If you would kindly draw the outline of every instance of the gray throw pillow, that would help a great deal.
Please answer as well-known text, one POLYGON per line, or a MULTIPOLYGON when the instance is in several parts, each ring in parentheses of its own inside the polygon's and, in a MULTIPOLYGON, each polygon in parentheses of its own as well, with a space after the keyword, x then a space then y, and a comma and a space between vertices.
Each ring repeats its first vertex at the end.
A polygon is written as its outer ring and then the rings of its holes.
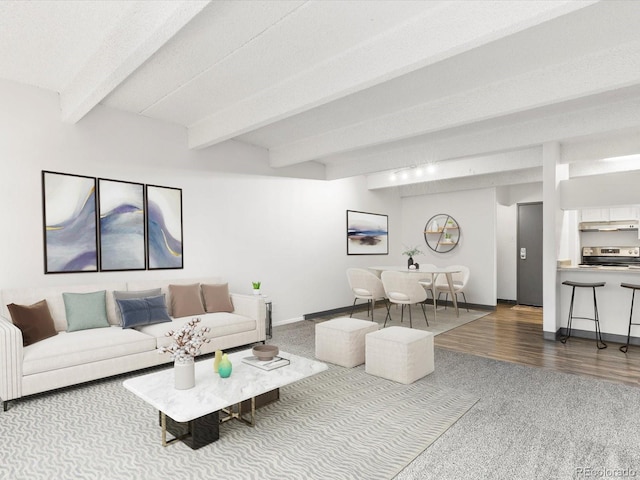
POLYGON ((67 323, 67 332, 96 328, 109 327, 106 310, 106 290, 87 293, 63 293, 67 323))

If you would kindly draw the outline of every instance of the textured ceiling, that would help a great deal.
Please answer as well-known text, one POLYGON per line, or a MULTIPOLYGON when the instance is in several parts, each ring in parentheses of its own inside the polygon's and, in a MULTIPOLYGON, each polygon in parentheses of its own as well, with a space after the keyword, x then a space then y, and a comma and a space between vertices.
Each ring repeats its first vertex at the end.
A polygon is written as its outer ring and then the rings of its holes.
POLYGON ((486 1, 327 1, 323 0, 205 1, 4 1, 0 3, 0 77, 60 93, 62 121, 78 122, 98 104, 185 126, 188 133, 188 148, 201 149, 233 139, 267 149, 273 169, 303 175, 306 166, 315 170, 321 165, 327 179, 367 174, 370 189, 415 183, 410 192, 433 191, 428 182, 436 180, 450 189, 540 181, 542 143, 558 142, 569 151, 564 162, 592 162, 600 156, 639 153, 640 142, 640 1, 486 1), (418 172, 417 165, 442 165, 441 172, 390 180, 389 170, 418 172))

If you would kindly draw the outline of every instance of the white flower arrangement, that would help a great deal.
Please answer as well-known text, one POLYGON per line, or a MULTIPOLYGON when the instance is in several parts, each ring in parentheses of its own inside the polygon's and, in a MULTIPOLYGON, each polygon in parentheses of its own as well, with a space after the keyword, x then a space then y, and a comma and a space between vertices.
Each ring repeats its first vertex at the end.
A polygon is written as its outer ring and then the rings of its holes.
POLYGON ((197 325, 201 321, 200 318, 194 318, 178 330, 166 332, 165 336, 174 338, 171 346, 160 347, 160 353, 170 353, 173 360, 180 362, 192 358, 198 355, 203 344, 211 341, 203 335, 211 330, 209 327, 203 327, 196 329, 197 325))

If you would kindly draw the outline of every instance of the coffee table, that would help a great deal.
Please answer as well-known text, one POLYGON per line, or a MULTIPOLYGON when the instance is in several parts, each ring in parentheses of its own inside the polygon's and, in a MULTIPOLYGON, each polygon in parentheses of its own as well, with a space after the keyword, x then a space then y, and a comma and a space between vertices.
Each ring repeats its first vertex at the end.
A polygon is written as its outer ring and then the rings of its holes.
POLYGON ((219 439, 219 424, 232 419, 243 421, 251 426, 255 425, 255 405, 279 399, 279 388, 293 383, 328 369, 326 364, 285 352, 280 351, 279 356, 290 360, 289 365, 268 371, 243 363, 242 358, 252 356, 251 348, 229 354, 233 367, 230 378, 222 378, 213 371, 213 359, 206 359, 195 362, 195 387, 187 390, 178 390, 174 388, 174 372, 172 368, 129 379, 123 382, 124 387, 154 407, 159 411, 162 440, 162 445, 166 446, 177 441, 182 441, 192 448, 197 449, 219 439), (242 408, 249 410, 250 418, 246 418, 242 408), (175 437, 167 440, 167 431, 175 437), (219 412, 223 412, 227 415, 222 418, 219 412))

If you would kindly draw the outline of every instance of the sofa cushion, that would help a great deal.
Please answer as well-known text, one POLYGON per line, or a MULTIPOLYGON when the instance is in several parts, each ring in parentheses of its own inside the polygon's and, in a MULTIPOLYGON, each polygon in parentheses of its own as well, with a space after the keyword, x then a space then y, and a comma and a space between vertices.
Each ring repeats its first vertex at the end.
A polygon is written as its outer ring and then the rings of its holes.
POLYGON ((70 332, 81 330, 96 328, 109 327, 106 310, 106 290, 87 293, 71 293, 67 292, 63 293, 67 323, 67 331, 70 332))
POLYGON ((201 285, 206 313, 223 312, 233 312, 234 308, 229 295, 228 283, 222 284, 203 284, 201 285))
MULTIPOLYGON (((202 320, 198 327, 209 327, 210 331, 205 334, 205 338, 214 338, 254 330, 256 329, 256 321, 250 318, 232 313, 218 312, 220 313, 209 313, 197 316, 202 320)), ((157 347, 168 346, 172 343, 172 338, 166 336, 167 331, 179 329, 187 323, 192 317, 187 318, 174 318, 171 323, 166 323, 143 326, 136 329, 142 332, 157 339, 157 347)))
POLYGON ((49 310, 46 300, 42 300, 32 305, 18 305, 14 303, 7 305, 13 324, 21 330, 23 339, 23 345, 26 346, 56 335, 57 332, 55 328, 53 319, 49 310))
POLYGON ((181 285, 170 284, 169 289, 171 293, 172 316, 177 318, 204 314, 205 310, 202 302, 200 284, 196 283, 195 284, 181 285))
POLYGON ((91 329, 72 332, 61 332, 57 335, 40 342, 24 347, 23 366, 23 375, 28 375, 86 364, 148 351, 155 350, 156 340, 133 329, 125 329, 115 326, 109 328, 91 329))
POLYGON ((145 325, 167 322, 173 320, 169 317, 165 301, 165 294, 150 297, 116 300, 122 315, 122 328, 130 328, 145 325))
POLYGON ((122 325, 122 315, 119 307, 116 300, 135 299, 158 296, 162 294, 161 288, 154 288, 152 289, 134 291, 120 290, 113 291, 113 296, 116 301, 116 314, 118 319, 119 325, 122 325))

